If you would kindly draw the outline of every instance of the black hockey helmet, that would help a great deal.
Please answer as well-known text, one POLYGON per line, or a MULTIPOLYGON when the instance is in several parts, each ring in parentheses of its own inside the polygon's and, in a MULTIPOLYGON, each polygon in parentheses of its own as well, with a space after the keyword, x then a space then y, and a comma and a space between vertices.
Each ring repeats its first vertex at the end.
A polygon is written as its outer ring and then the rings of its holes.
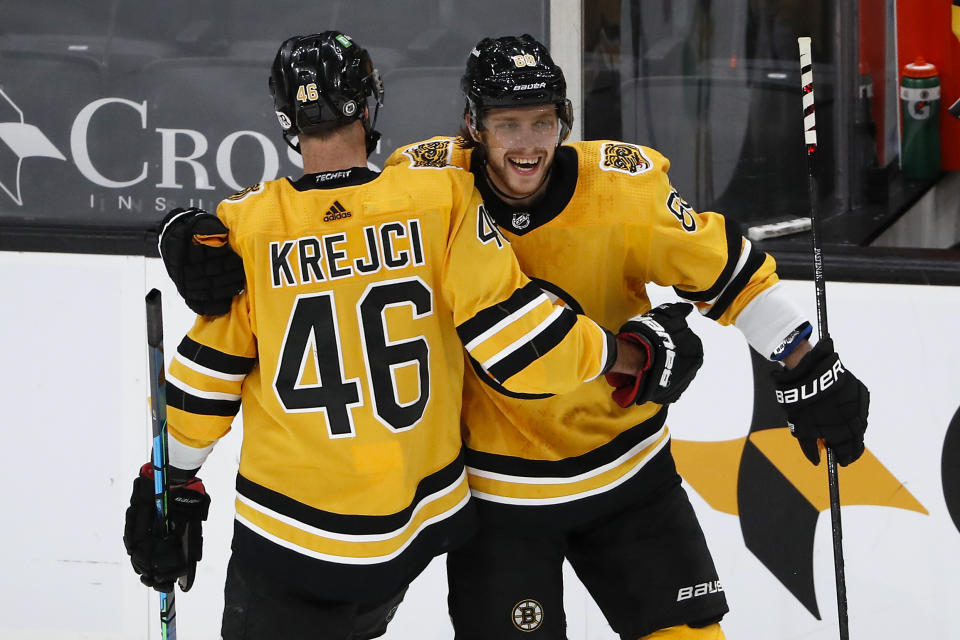
POLYGON ((572 103, 566 98, 566 85, 562 69, 554 63, 546 47, 529 34, 506 36, 498 38, 484 38, 477 44, 468 57, 465 73, 461 80, 461 87, 466 97, 466 107, 474 133, 482 128, 481 117, 489 108, 552 104, 556 105, 560 124, 559 144, 568 136, 573 123, 572 103))
POLYGON ((299 143, 295 144, 290 139, 301 133, 311 133, 350 123, 358 119, 362 121, 366 132, 367 155, 374 150, 380 135, 374 128, 379 109, 383 102, 383 87, 379 74, 373 67, 369 54, 348 36, 338 31, 326 31, 319 34, 293 36, 282 43, 272 64, 269 86, 274 99, 275 109, 287 144, 299 152, 299 143), (371 97, 374 101, 372 117, 368 117, 366 108, 371 97))

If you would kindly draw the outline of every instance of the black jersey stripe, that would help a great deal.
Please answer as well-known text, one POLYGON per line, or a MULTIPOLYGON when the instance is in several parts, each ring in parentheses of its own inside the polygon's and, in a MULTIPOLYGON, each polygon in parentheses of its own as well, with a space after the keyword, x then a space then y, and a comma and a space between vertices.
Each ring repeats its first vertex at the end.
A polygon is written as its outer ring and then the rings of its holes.
MULTIPOLYGON (((480 364, 474 357, 468 354, 469 363, 481 381, 499 393, 506 396, 519 399, 541 399, 555 395, 550 393, 522 393, 509 390, 493 378, 480 364)), ((617 354, 616 338, 614 334, 604 329, 607 346, 607 359, 601 371, 606 372, 612 367, 616 360, 617 354)), ((557 293, 560 289, 546 281, 536 280, 543 288, 560 297, 579 314, 583 314, 582 307, 564 291, 562 296, 557 293)))
POLYGON ((503 395, 519 399, 537 399, 548 398, 555 394, 543 393, 523 393, 511 391, 492 378, 473 357, 468 354, 469 361, 474 370, 481 381, 503 395))
POLYGON ((241 400, 208 399, 193 395, 179 388, 172 380, 168 378, 166 388, 167 405, 189 413, 201 415, 233 417, 238 413, 241 406, 241 400))
POLYGON ((582 306, 576 298, 571 294, 552 282, 531 276, 531 281, 536 283, 539 288, 555 296, 566 305, 579 314, 586 314, 582 306))
POLYGON ((643 422, 628 429, 609 442, 582 455, 558 460, 534 460, 479 451, 467 448, 465 458, 468 467, 488 472, 513 476, 537 478, 549 477, 570 478, 592 471, 616 460, 638 444, 658 431, 663 427, 667 413, 667 407, 662 407, 659 412, 643 422))
POLYGON ((177 352, 185 358, 199 365, 224 374, 239 375, 246 375, 252 370, 256 362, 256 358, 231 355, 201 344, 185 336, 177 348, 177 352))
POLYGON ((733 275, 740 258, 743 242, 741 229, 737 221, 725 218, 725 232, 727 260, 721 272, 713 284, 706 290, 697 292, 682 290, 674 286, 674 290, 679 297, 694 302, 705 302, 716 298, 723 290, 733 275))
POLYGON ((420 574, 433 558, 462 545, 475 530, 476 514, 472 501, 449 516, 424 528, 398 556, 384 562, 364 565, 335 563, 307 556, 266 539, 235 520, 232 549, 238 566, 249 567, 257 577, 279 585, 282 589, 308 595, 312 599, 339 601, 383 601, 394 596, 420 574))
POLYGON ((307 525, 332 532, 355 535, 384 534, 393 532, 406 526, 410 521, 415 509, 427 497, 457 484, 464 471, 462 451, 456 459, 438 471, 422 479, 419 483, 411 503, 401 511, 386 515, 360 515, 335 513, 315 508, 254 482, 239 474, 237 475, 236 488, 239 494, 269 509, 307 525))
POLYGON ((563 309, 559 315, 548 325, 524 344, 496 363, 486 368, 487 372, 496 380, 501 383, 518 373, 562 342, 575 325, 578 317, 576 313, 568 309, 563 309))
POLYGON ((709 318, 715 320, 721 316, 748 283, 753 275, 763 264, 766 258, 766 253, 751 246, 751 251, 744 266, 731 281, 720 297, 705 315, 709 318))
POLYGON ((465 346, 504 319, 545 294, 536 283, 530 282, 522 288, 518 289, 506 300, 481 310, 468 320, 457 327, 457 332, 465 346))
POLYGON ((661 450, 648 459, 637 472, 624 482, 599 493, 566 502, 533 506, 509 504, 487 500, 477 497, 472 501, 483 522, 501 526, 508 526, 512 530, 526 530, 537 532, 569 531, 585 522, 596 521, 607 514, 624 512, 636 505, 640 508, 649 502, 651 496, 659 495, 681 482, 671 453, 669 440, 661 450))

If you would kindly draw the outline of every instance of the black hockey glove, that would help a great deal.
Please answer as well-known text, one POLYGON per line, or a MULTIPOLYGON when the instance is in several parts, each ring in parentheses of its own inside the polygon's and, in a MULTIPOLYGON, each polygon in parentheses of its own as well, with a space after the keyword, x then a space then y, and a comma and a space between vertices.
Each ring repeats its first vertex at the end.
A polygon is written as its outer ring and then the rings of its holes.
POLYGON ((153 464, 147 463, 141 468, 139 476, 134 480, 130 504, 126 512, 123 541, 134 569, 140 577, 142 583, 160 592, 173 592, 175 580, 179 582, 182 591, 187 591, 192 586, 197 562, 202 558, 202 522, 207 518, 210 500, 200 479, 195 477, 185 483, 169 487, 167 506, 170 531, 166 537, 160 535, 154 498, 153 464))
POLYGON ((176 208, 167 214, 162 223, 159 244, 160 251, 166 270, 190 309, 201 315, 223 315, 229 311, 233 297, 243 291, 245 282, 242 259, 228 245, 228 230, 216 216, 197 208, 184 209, 176 208))
POLYGON ((834 451, 838 464, 845 466, 858 459, 864 451, 864 433, 867 427, 869 392, 862 382, 843 366, 834 350, 832 340, 828 338, 821 341, 803 357, 794 369, 773 372, 778 403, 785 409, 791 433, 796 437, 805 456, 816 466, 820 461, 818 439, 822 439, 834 451))
POLYGON ((607 373, 605 377, 614 390, 611 395, 618 405, 625 408, 633 404, 639 405, 652 401, 663 405, 675 402, 690 384, 703 362, 703 350, 701 340, 688 326, 685 319, 694 306, 688 303, 667 303, 659 306, 642 315, 630 319, 619 330, 617 337, 634 342, 647 351, 647 361, 637 377, 616 373, 607 373))

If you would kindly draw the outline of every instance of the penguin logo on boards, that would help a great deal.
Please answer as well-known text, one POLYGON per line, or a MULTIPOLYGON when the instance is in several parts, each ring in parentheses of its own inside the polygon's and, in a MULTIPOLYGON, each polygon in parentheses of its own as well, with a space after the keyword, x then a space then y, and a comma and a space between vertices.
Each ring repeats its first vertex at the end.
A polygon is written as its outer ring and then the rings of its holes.
POLYGON ((10 168, 9 173, 0 171, 0 188, 19 206, 23 205, 20 181, 21 166, 25 158, 38 157, 46 157, 61 160, 67 159, 35 125, 26 123, 21 109, 0 88, 0 141, 5 142, 6 152, 11 152, 15 159, 4 165, 10 168), (13 120, 2 121, 7 117, 13 117, 13 120), (7 111, 11 111, 11 116, 6 116, 7 111))

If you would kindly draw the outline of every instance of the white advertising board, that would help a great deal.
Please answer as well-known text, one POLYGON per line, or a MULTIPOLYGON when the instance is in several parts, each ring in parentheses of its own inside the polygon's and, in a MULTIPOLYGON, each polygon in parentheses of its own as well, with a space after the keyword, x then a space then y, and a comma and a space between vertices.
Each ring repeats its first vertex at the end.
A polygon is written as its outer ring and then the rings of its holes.
MULTIPOLYGON (((0 295, 4 309, 0 339, 0 404, 4 409, 3 445, 0 449, 0 497, 6 514, 0 536, 0 637, 19 640, 142 639, 158 637, 157 598, 134 576, 120 540, 131 481, 149 448, 143 294, 155 285, 164 291, 167 360, 192 320, 157 260, 132 257, 0 252, 0 295)), ((847 591, 852 639, 960 638, 953 611, 955 575, 960 574, 960 395, 958 391, 960 348, 955 329, 960 312, 960 287, 828 283, 830 329, 844 362, 872 391, 865 457, 840 472, 847 591)), ((784 428, 770 417, 770 397, 756 394, 751 356, 739 332, 697 317, 691 322, 705 342, 705 367, 669 416, 675 457, 713 553, 732 610, 723 623, 728 638, 778 640, 837 638, 837 610, 825 470, 809 466, 784 428)), ((187 639, 218 638, 223 581, 232 527, 233 491, 240 437, 238 423, 209 459, 201 476, 214 499, 195 588, 177 599, 180 636, 187 639)), ((414 582, 385 638, 426 640, 451 638, 442 557, 414 582)), ((606 640, 616 638, 571 572, 567 571, 566 604, 570 639, 606 640)), ((785 282, 795 299, 815 318, 812 283, 785 282)), ((669 291, 656 290, 654 301, 669 300, 669 291)))

